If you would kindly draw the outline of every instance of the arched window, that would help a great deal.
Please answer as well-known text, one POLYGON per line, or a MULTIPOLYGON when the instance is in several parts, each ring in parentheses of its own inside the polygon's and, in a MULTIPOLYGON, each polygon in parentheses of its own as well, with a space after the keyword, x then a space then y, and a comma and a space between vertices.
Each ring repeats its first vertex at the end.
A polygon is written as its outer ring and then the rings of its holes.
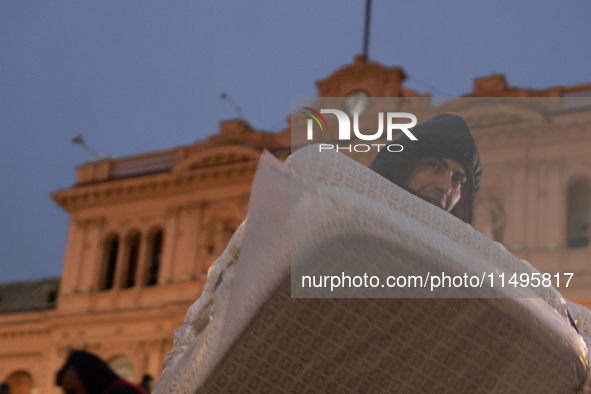
POLYGON ((10 394, 28 394, 32 391, 33 387, 33 380, 31 376, 28 372, 24 371, 17 371, 12 373, 6 378, 6 382, 10 389, 10 394))
POLYGON ((147 285, 154 285, 158 283, 158 277, 162 258, 163 236, 163 231, 164 230, 160 229, 152 233, 149 246, 150 248, 149 267, 147 285))
POLYGON ((115 272, 119 247, 119 237, 115 234, 108 237, 105 243, 104 248, 104 268, 102 286, 99 287, 105 290, 112 289, 114 284, 115 272))
POLYGON ((568 189, 567 204, 567 233, 568 247, 572 248, 577 247, 581 247, 589 245, 590 206, 590 188, 588 180, 580 180, 570 185, 568 189))
POLYGON ((127 238, 127 248, 128 250, 127 257, 126 275, 124 285, 127 288, 135 286, 135 279, 138 263, 140 243, 140 236, 139 232, 133 232, 127 238))

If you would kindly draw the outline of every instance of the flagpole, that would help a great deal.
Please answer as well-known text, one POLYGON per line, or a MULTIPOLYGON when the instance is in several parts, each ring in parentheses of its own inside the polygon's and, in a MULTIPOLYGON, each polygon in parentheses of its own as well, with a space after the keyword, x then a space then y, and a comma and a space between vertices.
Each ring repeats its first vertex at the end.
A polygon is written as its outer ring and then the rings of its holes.
POLYGON ((363 54, 364 59, 367 60, 368 58, 369 32, 370 28, 371 2, 371 0, 366 0, 365 25, 364 35, 363 54))

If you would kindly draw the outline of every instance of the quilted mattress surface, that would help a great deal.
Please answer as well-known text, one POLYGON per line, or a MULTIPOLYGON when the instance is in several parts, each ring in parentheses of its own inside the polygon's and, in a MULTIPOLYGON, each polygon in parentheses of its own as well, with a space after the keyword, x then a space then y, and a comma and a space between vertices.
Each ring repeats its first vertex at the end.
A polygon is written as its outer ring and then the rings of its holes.
POLYGON ((329 298, 325 293, 294 293, 294 277, 307 270, 355 267, 364 270, 430 264, 428 269, 456 272, 476 271, 531 273, 536 269, 447 213, 419 199, 341 154, 324 151, 320 155, 313 145, 297 152, 284 164, 268 154, 263 155, 253 185, 248 216, 211 270, 203 294, 187 312, 184 324, 175 335, 174 347, 165 359, 164 370, 153 392, 159 393, 588 393, 588 358, 586 328, 579 335, 565 317, 568 308, 580 327, 589 327, 589 312, 584 308, 566 303, 552 287, 532 289, 530 293, 512 293, 510 289, 494 289, 494 293, 470 293, 470 299, 449 292, 445 297, 429 298, 416 294, 354 293, 341 292, 329 298))

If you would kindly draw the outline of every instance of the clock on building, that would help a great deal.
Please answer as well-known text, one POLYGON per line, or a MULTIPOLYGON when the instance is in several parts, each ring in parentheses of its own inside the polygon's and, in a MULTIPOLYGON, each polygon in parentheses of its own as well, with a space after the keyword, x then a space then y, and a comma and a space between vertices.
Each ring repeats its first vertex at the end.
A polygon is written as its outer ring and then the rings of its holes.
POLYGON ((357 112, 360 116, 366 110, 369 104, 369 95, 366 91, 362 90, 355 90, 348 95, 344 100, 343 105, 345 112, 351 115, 357 112))

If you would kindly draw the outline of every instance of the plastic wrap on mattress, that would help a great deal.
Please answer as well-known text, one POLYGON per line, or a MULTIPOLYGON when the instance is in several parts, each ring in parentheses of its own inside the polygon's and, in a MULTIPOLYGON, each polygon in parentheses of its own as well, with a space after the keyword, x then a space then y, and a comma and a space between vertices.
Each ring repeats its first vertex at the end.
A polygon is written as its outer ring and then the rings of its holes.
MULTIPOLYGON (((176 332, 174 347, 165 360, 165 368, 155 388, 154 393, 251 393, 302 392, 355 393, 359 392, 458 393, 567 393, 588 392, 588 356, 585 341, 567 322, 565 302, 553 288, 541 291, 537 298, 423 299, 290 299, 291 183, 297 181, 300 188, 313 188, 316 206, 335 204, 335 198, 346 198, 355 203, 357 215, 391 214, 393 210, 408 217, 400 231, 426 238, 444 236, 456 245, 455 249, 476 255, 492 268, 510 272, 533 272, 533 268, 447 213, 413 196, 357 163, 335 152, 316 153, 313 146, 296 152, 289 163, 282 164, 268 154, 263 155, 253 186, 248 219, 235 234, 225 252, 213 266, 203 294, 189 310, 183 326, 176 332)), ((571 313, 579 326, 588 327, 589 315, 586 309, 570 305, 571 313)), ((300 221, 314 223, 320 219, 303 210, 294 213, 300 221)), ((347 237, 342 237, 343 248, 347 247, 347 237)), ((346 234, 346 227, 334 231, 346 234)), ((340 239, 325 233, 326 239, 340 239)))

